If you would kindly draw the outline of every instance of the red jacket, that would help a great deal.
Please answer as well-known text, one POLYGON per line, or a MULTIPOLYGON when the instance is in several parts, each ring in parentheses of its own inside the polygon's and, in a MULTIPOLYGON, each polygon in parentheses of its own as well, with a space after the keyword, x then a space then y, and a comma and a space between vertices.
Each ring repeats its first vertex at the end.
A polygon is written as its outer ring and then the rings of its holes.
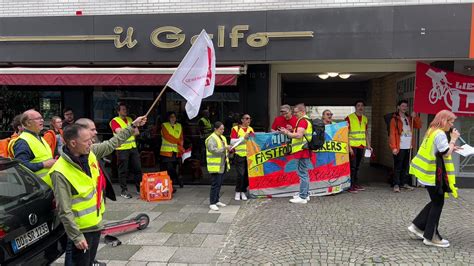
MULTIPOLYGON (((400 148, 400 138, 403 128, 403 123, 401 119, 399 117, 398 112, 397 114, 393 116, 390 123, 389 144, 390 147, 392 151, 395 149, 399 150, 400 148)), ((414 119, 412 124, 412 120, 411 116, 406 116, 412 132, 412 146, 414 146, 415 145, 414 140, 413 128, 415 128, 420 129, 422 125, 420 118, 418 116, 414 119)))

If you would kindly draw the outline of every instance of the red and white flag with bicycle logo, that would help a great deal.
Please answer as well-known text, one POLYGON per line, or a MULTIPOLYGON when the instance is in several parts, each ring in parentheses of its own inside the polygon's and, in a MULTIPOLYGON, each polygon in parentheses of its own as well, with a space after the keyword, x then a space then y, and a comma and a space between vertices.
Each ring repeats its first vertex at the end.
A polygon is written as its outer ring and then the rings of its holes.
POLYGON ((416 82, 415 87, 414 110, 415 112, 431 114, 435 114, 440 111, 445 109, 450 110, 458 116, 474 116, 474 77, 459 74, 435 68, 428 65, 418 62, 416 69, 416 82))

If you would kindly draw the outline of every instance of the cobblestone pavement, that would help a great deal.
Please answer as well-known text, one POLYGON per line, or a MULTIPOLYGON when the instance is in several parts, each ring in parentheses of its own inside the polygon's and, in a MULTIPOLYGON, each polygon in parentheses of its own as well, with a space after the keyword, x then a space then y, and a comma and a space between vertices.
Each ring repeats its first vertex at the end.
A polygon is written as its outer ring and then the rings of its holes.
POLYGON ((246 202, 236 216, 224 240, 224 246, 213 259, 214 264, 320 264, 359 264, 452 265, 474 265, 474 190, 461 190, 459 200, 447 199, 440 222, 440 234, 451 242, 451 247, 445 249, 425 246, 422 242, 408 233, 407 228, 411 221, 429 200, 428 194, 424 188, 418 188, 413 191, 402 190, 402 193, 393 193, 388 186, 381 184, 367 187, 367 190, 357 194, 343 193, 338 195, 322 197, 313 197, 307 205, 290 204, 287 198, 259 199, 246 202))

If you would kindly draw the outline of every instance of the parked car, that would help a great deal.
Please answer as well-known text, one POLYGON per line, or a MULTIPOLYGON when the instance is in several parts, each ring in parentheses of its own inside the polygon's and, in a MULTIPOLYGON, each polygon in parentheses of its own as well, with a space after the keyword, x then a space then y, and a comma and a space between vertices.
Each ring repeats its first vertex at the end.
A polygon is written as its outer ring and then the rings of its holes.
POLYGON ((0 158, 0 265, 47 265, 51 263, 63 254, 66 246, 67 238, 64 229, 57 216, 56 204, 52 190, 41 180, 17 161, 5 158, 0 158))

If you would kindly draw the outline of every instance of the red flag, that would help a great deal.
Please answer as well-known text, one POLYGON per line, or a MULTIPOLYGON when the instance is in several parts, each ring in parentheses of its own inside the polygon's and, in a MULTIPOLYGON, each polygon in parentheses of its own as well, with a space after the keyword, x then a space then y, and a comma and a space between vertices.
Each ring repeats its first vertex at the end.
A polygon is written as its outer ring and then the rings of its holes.
POLYGON ((450 110, 458 116, 474 116, 474 77, 459 74, 435 68, 423 63, 417 63, 414 105, 414 111, 421 113, 435 114, 442 110, 450 110))

